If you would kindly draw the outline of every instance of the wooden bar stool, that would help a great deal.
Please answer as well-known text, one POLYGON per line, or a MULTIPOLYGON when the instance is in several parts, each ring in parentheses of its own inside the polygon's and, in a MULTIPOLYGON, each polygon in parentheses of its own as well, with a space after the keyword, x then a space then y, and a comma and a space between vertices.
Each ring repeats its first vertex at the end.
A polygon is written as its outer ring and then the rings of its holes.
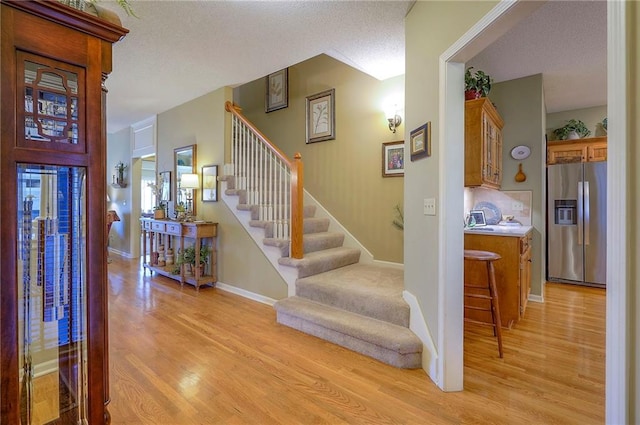
POLYGON ((495 279, 495 275, 493 262, 502 258, 501 256, 493 252, 476 250, 464 250, 464 259, 471 261, 481 261, 486 263, 487 271, 487 285, 479 286, 481 285, 468 284, 465 278, 465 301, 464 305, 465 313, 465 321, 492 326, 494 330, 494 334, 497 338, 498 342, 499 356, 503 358, 501 322, 497 289, 495 279), (483 322, 467 318, 466 309, 485 311, 491 311, 492 323, 483 322), (480 306, 467 304, 467 299, 478 299, 489 300, 490 304, 489 308, 480 306), (467 288, 488 290, 488 295, 472 293, 467 293, 467 288))

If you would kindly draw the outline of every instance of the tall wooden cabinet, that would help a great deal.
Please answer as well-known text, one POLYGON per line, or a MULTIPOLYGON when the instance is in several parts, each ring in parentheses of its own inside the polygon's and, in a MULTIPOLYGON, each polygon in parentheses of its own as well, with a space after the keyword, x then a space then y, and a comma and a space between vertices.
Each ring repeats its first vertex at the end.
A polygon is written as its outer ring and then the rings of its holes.
POLYGON ((0 166, 2 202, 0 206, 2 269, 0 275, 0 388, 0 423, 5 424, 101 424, 109 422, 107 301, 105 126, 106 92, 103 84, 111 70, 112 45, 127 33, 117 19, 109 21, 52 1, 1 1, 1 49, 0 166))
POLYGON ((465 172, 464 183, 465 187, 473 187, 482 186, 497 189, 501 188, 502 174, 502 129, 505 124, 488 97, 465 101, 465 172))

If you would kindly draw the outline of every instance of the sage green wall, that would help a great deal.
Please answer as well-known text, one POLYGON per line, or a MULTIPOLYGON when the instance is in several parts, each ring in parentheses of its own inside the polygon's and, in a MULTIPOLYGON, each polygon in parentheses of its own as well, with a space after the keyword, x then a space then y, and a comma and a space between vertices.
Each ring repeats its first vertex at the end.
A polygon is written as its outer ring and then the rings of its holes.
POLYGON ((122 221, 113 223, 109 236, 109 248, 117 252, 126 255, 131 252, 131 220, 134 219, 131 214, 132 196, 132 185, 135 181, 132 177, 130 134, 129 128, 126 128, 116 133, 109 134, 107 138, 107 173, 106 180, 108 183, 107 190, 110 200, 107 204, 107 209, 116 211, 122 221), (122 162, 128 165, 125 176, 128 186, 125 188, 115 188, 111 186, 112 176, 115 172, 115 166, 118 162, 122 162))
POLYGON ((543 80, 541 74, 494 84, 489 95, 504 121, 503 136, 503 171, 502 190, 526 190, 532 192, 532 223, 533 224, 531 294, 542 297, 545 278, 545 215, 546 202, 545 167, 546 159, 545 136, 545 124, 543 96, 543 80), (531 149, 530 157, 522 161, 514 160, 509 153, 517 145, 528 145, 531 149), (523 163, 523 171, 527 177, 525 182, 519 183, 514 180, 520 163, 523 163))
MULTIPOLYGON (((444 251, 445 241, 441 241, 440 228, 446 217, 423 215, 423 198, 437 197, 441 179, 447 179, 447 170, 440 166, 439 138, 440 102, 439 92, 440 70, 440 55, 444 52, 495 5, 496 1, 463 2, 435 1, 431 2, 416 2, 406 19, 405 30, 406 51, 405 96, 406 124, 405 141, 411 130, 431 120, 432 156, 415 162, 406 161, 405 171, 405 288, 417 298, 434 342, 438 351, 438 320, 440 299, 438 290, 440 271, 440 252, 444 251)), ((463 189, 461 185, 459 197, 463 198, 463 189)))
POLYGON ((393 206, 403 204, 403 177, 382 178, 382 143, 403 139, 404 123, 395 135, 390 132, 383 108, 384 99, 395 93, 403 96, 404 76, 396 77, 382 82, 336 60, 325 55, 321 55, 289 67, 289 107, 268 114, 264 112, 265 84, 264 77, 234 89, 234 101, 243 108, 243 114, 262 132, 289 157, 300 151, 304 164, 304 184, 306 189, 372 253, 375 259, 403 263, 403 233, 391 225, 395 215, 393 206), (335 87, 336 140, 305 144, 305 119, 306 97, 335 87))
POLYGON ((602 120, 607 117, 607 106, 605 105, 593 107, 547 114, 547 128, 546 128, 548 140, 557 140, 552 131, 565 125, 567 120, 573 119, 582 120, 591 132, 591 134, 587 137, 597 137, 607 135, 601 125, 602 120))
MULTIPOLYGON (((173 179, 173 153, 175 148, 197 143, 197 165, 199 175, 203 165, 218 164, 221 176, 224 159, 224 147, 225 135, 230 122, 229 115, 224 109, 224 102, 232 99, 232 89, 222 88, 157 115, 157 171, 171 170, 173 179)), ((279 299, 287 297, 287 287, 285 283, 223 201, 213 202, 201 202, 200 192, 196 192, 196 209, 198 218, 218 222, 217 250, 218 281, 270 298, 279 299)), ((224 190, 224 183, 219 183, 219 190, 224 190)))
MULTIPOLYGON (((640 162, 640 150, 638 146, 640 139, 640 75, 640 4, 636 1, 627 3, 627 47, 628 79, 627 84, 630 94, 627 99, 628 139, 628 149, 627 153, 629 158, 627 184, 629 207, 626 224, 629 230, 628 258, 629 272, 629 290, 628 319, 629 327, 627 335, 629 339, 630 378, 629 387, 630 423, 640 424, 640 267, 640 227, 638 223, 640 212, 640 179, 637 166, 640 162)), ((623 143, 613 140, 608 143, 623 143)))

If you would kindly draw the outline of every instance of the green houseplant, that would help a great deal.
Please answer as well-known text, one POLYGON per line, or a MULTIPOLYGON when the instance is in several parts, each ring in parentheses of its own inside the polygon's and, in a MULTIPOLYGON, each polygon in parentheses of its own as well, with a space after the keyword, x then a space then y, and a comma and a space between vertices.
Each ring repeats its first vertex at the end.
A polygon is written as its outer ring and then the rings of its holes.
MULTIPOLYGON (((188 270, 193 276, 196 264, 196 251, 195 246, 190 246, 183 249, 183 253, 179 254, 178 259, 176 262, 176 269, 174 269, 174 274, 178 274, 180 271, 180 266, 184 264, 188 266, 188 270)), ((204 275, 203 274, 204 265, 209 262, 210 248, 206 245, 200 246, 200 252, 199 257, 197 263, 201 267, 200 276, 204 275)))
POLYGON ((466 68, 465 77, 465 100, 471 100, 483 97, 487 97, 491 89, 491 76, 480 70, 473 71, 473 67, 466 68))
POLYGON ((562 127, 554 130, 553 132, 558 140, 564 140, 582 138, 589 136, 591 133, 583 121, 579 120, 572 119, 565 122, 567 123, 562 127))

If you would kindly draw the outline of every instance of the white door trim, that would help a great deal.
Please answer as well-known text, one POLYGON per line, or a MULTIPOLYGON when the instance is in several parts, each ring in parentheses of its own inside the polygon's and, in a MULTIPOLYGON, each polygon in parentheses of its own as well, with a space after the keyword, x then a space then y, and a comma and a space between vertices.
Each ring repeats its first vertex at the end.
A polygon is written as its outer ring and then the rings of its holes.
POLYGON ((627 372, 631 361, 628 337, 629 316, 628 296, 629 292, 627 249, 628 236, 626 231, 627 219, 627 184, 629 180, 627 172, 626 157, 628 141, 627 127, 626 26, 626 2, 609 1, 607 5, 607 84, 608 120, 611 124, 608 128, 607 179, 607 261, 606 340, 605 421, 610 424, 629 424, 630 399, 629 394, 629 377, 627 372))
MULTIPOLYGON (((446 391, 462 390, 463 378, 463 364, 462 353, 463 329, 461 313, 462 275, 460 271, 463 246, 459 222, 446 222, 445 217, 458 217, 447 212, 461 211, 463 163, 450 160, 458 156, 462 138, 455 138, 463 127, 463 74, 459 71, 462 64, 487 45, 487 38, 479 39, 480 34, 487 30, 500 18, 518 19, 519 9, 513 6, 529 3, 524 1, 502 1, 440 57, 440 133, 438 138, 441 155, 440 170, 447 169, 447 177, 441 179, 439 194, 441 201, 440 225, 443 230, 440 251, 438 342, 440 349, 438 365, 439 386, 446 391)), ((606 367, 606 423, 629 423, 629 381, 626 371, 630 361, 627 336, 628 324, 628 308, 626 302, 628 290, 627 273, 627 238, 625 230, 627 203, 626 198, 628 177, 624 158, 627 144, 626 83, 625 2, 608 2, 608 22, 607 27, 608 47, 608 115, 609 119, 608 170, 607 272, 606 367)))

